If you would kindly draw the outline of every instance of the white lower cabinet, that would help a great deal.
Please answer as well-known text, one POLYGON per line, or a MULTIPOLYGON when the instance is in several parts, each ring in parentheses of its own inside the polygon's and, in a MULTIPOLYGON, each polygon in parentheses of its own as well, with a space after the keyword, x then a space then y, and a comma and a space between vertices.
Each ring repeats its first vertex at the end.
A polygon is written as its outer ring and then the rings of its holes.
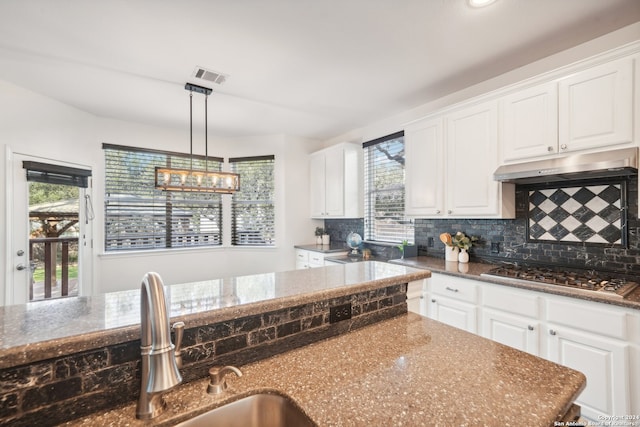
POLYGON ((302 249, 296 249, 296 269, 313 268, 322 267, 328 264, 334 264, 330 261, 325 261, 325 257, 338 256, 347 254, 347 252, 332 252, 327 254, 320 252, 302 249))
POLYGON ((499 311, 492 309, 482 309, 482 335, 485 337, 517 349, 538 356, 540 353, 540 333, 541 329, 538 320, 499 311))
POLYGON ((432 274, 424 293, 428 295, 427 312, 428 317, 467 331, 475 333, 509 346, 547 359, 582 372, 587 377, 587 386, 575 402, 582 407, 582 415, 596 422, 604 416, 640 414, 640 311, 608 304, 543 293, 440 274, 432 274))
POLYGON ((547 296, 546 301, 546 310, 548 350, 548 358, 553 361, 583 372, 587 378, 587 386, 576 402, 581 405, 583 415, 595 421, 600 416, 637 413, 640 408, 640 396, 636 396, 635 409, 631 404, 631 389, 633 381, 638 382, 640 378, 631 376, 631 349, 634 340, 633 333, 637 334, 638 318, 631 313, 613 306, 552 296, 547 296))
POLYGON ((482 319, 482 335, 487 338, 535 355, 540 355, 541 328, 540 323, 540 298, 533 292, 506 288, 502 286, 492 286, 487 284, 482 287, 483 300, 482 319))
POLYGON ((413 281, 408 283, 407 292, 407 299, 408 311, 424 316, 427 316, 426 293, 426 280, 419 280, 417 281, 413 281))
POLYGON ((478 333, 478 317, 477 294, 478 286, 476 281, 438 274, 433 274, 429 281, 429 289, 430 293, 429 306, 427 310, 428 317, 458 328, 474 333, 478 333))
POLYGON ((429 317, 433 319, 441 322, 473 333, 477 333, 477 309, 475 305, 459 301, 449 298, 437 295, 432 295, 430 302, 429 317))
POLYGON ((576 402, 581 406, 583 415, 595 421, 599 416, 631 414, 629 388, 629 345, 623 342, 549 323, 547 327, 549 336, 549 360, 582 372, 587 378, 587 385, 576 402))

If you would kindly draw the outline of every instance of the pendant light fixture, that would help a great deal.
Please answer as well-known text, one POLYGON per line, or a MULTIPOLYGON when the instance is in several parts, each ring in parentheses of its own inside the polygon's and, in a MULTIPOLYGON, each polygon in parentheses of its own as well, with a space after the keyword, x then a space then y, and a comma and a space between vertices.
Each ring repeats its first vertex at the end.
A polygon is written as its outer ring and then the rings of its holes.
POLYGON ((240 189, 240 177, 237 173, 210 171, 208 169, 208 119, 207 104, 208 96, 212 93, 211 89, 193 84, 187 82, 184 88, 190 92, 190 165, 189 169, 158 167, 155 168, 155 188, 165 191, 184 192, 197 192, 231 194, 240 189), (205 170, 193 169, 193 92, 200 93, 205 95, 205 170))

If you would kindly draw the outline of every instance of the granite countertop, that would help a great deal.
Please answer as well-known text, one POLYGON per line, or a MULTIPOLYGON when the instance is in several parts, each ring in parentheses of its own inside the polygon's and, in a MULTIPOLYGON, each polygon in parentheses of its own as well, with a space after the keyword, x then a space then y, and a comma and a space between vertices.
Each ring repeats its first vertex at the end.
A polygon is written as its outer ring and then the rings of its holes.
POLYGON ((357 262, 370 261, 387 261, 371 255, 368 259, 364 259, 360 253, 359 255, 350 255, 330 256, 325 258, 325 260, 331 261, 344 264, 357 262))
POLYGON ((586 294, 568 287, 553 285, 530 283, 526 283, 504 279, 497 279, 481 275, 487 272, 496 266, 492 264, 473 262, 466 263, 448 262, 443 259, 439 258, 423 256, 409 258, 389 260, 389 263, 417 268, 427 269, 435 273, 439 273, 492 283, 500 285, 577 298, 585 300, 610 304, 633 309, 640 309, 640 287, 636 288, 632 293, 623 298, 610 297, 593 293, 586 294))
MULTIPOLYGON (((361 292, 403 282, 423 279, 430 276, 430 271, 375 261, 331 266, 320 269, 310 269, 208 280, 200 282, 172 285, 165 288, 172 322, 183 321, 188 328, 229 320, 295 305, 361 292)), ((68 354, 139 339, 140 333, 140 291, 138 289, 88 297, 76 297, 10 306, 0 307, 0 369, 37 361, 68 354)))
POLYGON ((317 252, 327 254, 341 252, 346 252, 352 249, 346 246, 344 242, 338 242, 336 243, 332 243, 329 245, 320 245, 316 244, 300 245, 295 245, 294 248, 299 249, 317 252))
MULTIPOLYGON (((520 424, 536 426, 552 425, 561 415, 565 414, 587 383, 584 375, 576 371, 412 313, 404 315, 244 366, 242 378, 227 376, 230 387, 222 396, 214 397, 206 394, 206 379, 179 386, 165 396, 169 410, 153 421, 154 425, 170 425, 246 395, 267 391, 285 394, 295 401, 319 426, 357 426, 370 425, 401 426, 466 425, 471 426, 520 424)), ((99 413, 65 424, 69 426, 136 426, 150 425, 135 419, 135 403, 109 411, 99 413)))

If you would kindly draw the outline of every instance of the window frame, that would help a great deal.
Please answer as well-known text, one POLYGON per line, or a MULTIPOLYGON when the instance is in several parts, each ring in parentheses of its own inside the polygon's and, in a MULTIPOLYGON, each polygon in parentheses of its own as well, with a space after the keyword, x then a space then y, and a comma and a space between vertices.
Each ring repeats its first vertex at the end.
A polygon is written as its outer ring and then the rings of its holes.
MULTIPOLYGON (((404 130, 363 143, 364 157, 364 239, 371 242, 385 244, 399 244, 406 240, 411 245, 415 240, 415 231, 413 220, 407 217, 405 213, 405 185, 406 173, 404 163, 404 130), (391 194, 401 190, 402 206, 391 205, 389 210, 397 212, 388 217, 397 224, 387 222, 387 232, 378 231, 383 224, 380 216, 370 210, 381 203, 376 203, 377 196, 385 193, 391 194), (393 185, 383 188, 375 188, 375 182, 378 170, 384 172, 386 168, 396 166, 392 162, 401 163, 402 182, 391 181, 393 185), (378 157, 373 156, 375 147, 380 147, 384 144, 390 143, 402 139, 402 156, 398 157, 400 151, 395 154, 379 150, 378 157), (401 158, 402 162, 397 161, 401 158)), ((388 172, 398 174, 400 170, 388 172)))
POLYGON ((222 247, 224 234, 223 219, 223 207, 221 195, 217 194, 188 192, 182 193, 163 191, 155 188, 155 166, 176 166, 176 163, 189 167, 193 161, 193 168, 197 169, 207 161, 209 170, 222 170, 223 158, 194 155, 183 153, 126 146, 103 143, 102 147, 105 154, 104 223, 104 253, 111 254, 126 252, 159 251, 163 250, 222 247), (132 169, 136 167, 122 161, 118 156, 139 156, 139 174, 123 174, 117 167, 132 169), (141 179, 133 181, 126 187, 120 183, 121 187, 132 193, 115 193, 118 179, 127 180, 133 177, 141 179), (139 227, 134 233, 127 234, 126 230, 127 226, 139 227), (174 212, 179 209, 184 217, 190 217, 187 222, 174 212), (209 222, 206 228, 200 228, 204 218, 209 222), (191 225, 195 225, 200 229, 195 233, 191 232, 191 225), (193 211, 199 211, 194 218, 193 211))
POLYGON ((230 220, 231 224, 230 234, 231 240, 229 244, 233 247, 264 247, 268 248, 275 247, 277 242, 276 229, 276 179, 275 175, 276 169, 276 161, 274 155, 229 158, 229 165, 232 172, 240 174, 240 190, 231 196, 230 220), (235 210, 241 206, 253 206, 261 205, 267 209, 267 219, 270 215, 271 220, 266 222, 266 231, 264 228, 265 224, 257 224, 261 228, 250 233, 246 230, 237 230, 239 217, 235 210), (248 170, 244 173, 236 167, 240 165, 247 165, 257 173, 264 174, 265 170, 257 170, 260 166, 265 166, 269 169, 266 173, 270 176, 270 197, 266 199, 260 199, 256 189, 261 188, 255 183, 247 183, 248 170), (248 233, 241 237, 238 233, 248 233))

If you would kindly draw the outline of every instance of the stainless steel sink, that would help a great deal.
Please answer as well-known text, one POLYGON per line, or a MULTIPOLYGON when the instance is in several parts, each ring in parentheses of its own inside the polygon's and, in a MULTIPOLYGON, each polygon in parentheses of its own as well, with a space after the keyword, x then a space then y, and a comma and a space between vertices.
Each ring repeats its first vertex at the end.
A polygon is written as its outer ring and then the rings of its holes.
POLYGON ((227 404, 195 417, 180 424, 176 427, 195 427, 214 426, 237 427, 317 427, 317 424, 310 419, 294 401, 284 395, 261 393, 248 396, 227 404))

